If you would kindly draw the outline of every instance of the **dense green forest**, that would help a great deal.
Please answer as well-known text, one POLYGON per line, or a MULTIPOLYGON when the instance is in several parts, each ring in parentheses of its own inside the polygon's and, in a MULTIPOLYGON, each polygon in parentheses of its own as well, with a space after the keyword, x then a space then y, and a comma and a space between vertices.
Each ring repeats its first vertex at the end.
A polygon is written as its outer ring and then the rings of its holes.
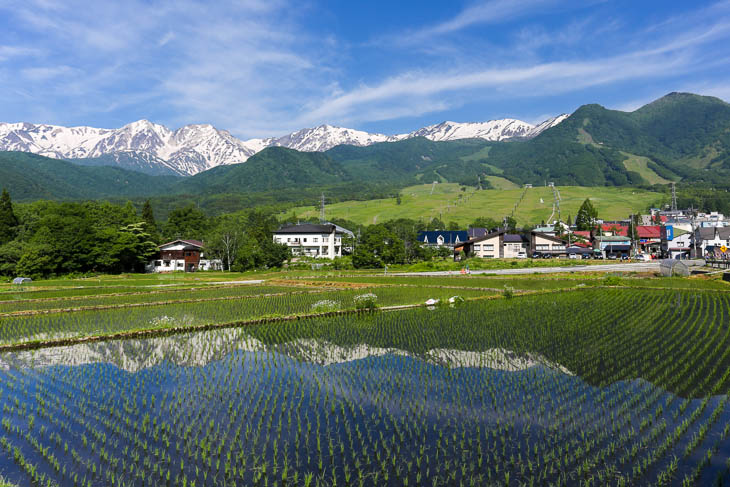
POLYGON ((14 200, 25 201, 41 199, 64 200, 72 200, 142 196, 152 194, 162 194, 171 191, 180 178, 168 176, 153 176, 109 166, 81 166, 65 161, 22 152, 0 152, 0 180, 3 186, 7 188, 14 200))

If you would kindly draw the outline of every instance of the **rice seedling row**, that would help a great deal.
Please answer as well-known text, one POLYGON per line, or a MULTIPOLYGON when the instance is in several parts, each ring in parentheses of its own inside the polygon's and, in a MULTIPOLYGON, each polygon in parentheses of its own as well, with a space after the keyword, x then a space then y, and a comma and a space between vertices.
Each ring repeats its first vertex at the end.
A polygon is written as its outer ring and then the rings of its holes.
POLYGON ((120 295, 100 297, 33 302, 28 301, 7 303, 0 303, 0 316, 14 313, 21 314, 41 314, 51 312, 65 312, 90 309, 109 309, 114 308, 200 302, 220 300, 264 297, 274 295, 322 292, 326 290, 321 288, 273 286, 248 286, 240 287, 199 290, 183 293, 182 292, 146 294, 120 295))
MULTIPOLYGON (((230 299, 211 301, 201 301, 116 309, 66 312, 49 314, 10 316, 0 317, 0 345, 65 338, 104 335, 136 330, 175 328, 216 323, 232 323, 259 318, 324 312, 357 308, 356 297, 374 293, 378 304, 384 306, 420 303, 435 297, 445 301, 452 293, 425 288, 385 288, 357 290, 297 293, 290 288, 291 292, 247 299, 230 299)), ((458 293, 466 297, 477 297, 486 294, 481 291, 463 291, 458 293)))
POLYGON ((578 291, 463 303, 455 307, 308 319, 145 340, 100 343, 0 355, 0 470, 12 483, 62 486, 133 485, 322 485, 510 485, 706 485, 725 474, 730 446, 730 346, 730 299, 727 293, 629 289, 587 289, 578 291))

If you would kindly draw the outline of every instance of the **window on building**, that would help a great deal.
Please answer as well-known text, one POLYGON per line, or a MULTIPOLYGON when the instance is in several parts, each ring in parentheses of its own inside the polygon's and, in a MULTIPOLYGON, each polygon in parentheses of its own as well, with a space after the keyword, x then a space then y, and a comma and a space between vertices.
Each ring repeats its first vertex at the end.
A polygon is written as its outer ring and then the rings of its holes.
POLYGON ((486 251, 494 251, 494 244, 484 244, 483 246, 483 250, 486 251))
POLYGON ((158 261, 160 260, 154 262, 156 263, 154 264, 156 267, 160 267, 162 265, 162 261, 158 261))
POLYGON ((305 242, 307 242, 307 238, 303 238, 303 240, 302 238, 303 242, 307 243, 305 242))
POLYGON ((169 267, 171 263, 169 260, 165 260, 164 262, 164 266, 167 267, 169 267))
POLYGON ((314 238, 313 239, 313 243, 318 243, 318 238, 316 237, 314 238))
POLYGON ((554 244, 552 248, 554 249, 552 250, 563 250, 565 249, 565 245, 558 244, 554 244))
POLYGON ((328 237, 323 237, 322 239, 323 243, 328 243, 328 237))
POLYGON ((481 245, 479 244, 475 244, 474 247, 474 251, 480 251, 481 249, 481 245))
POLYGON ((185 256, 190 256, 191 254, 191 252, 185 252, 185 256))
POLYGON ((535 246, 535 250, 538 251, 544 251, 549 250, 549 245, 545 244, 538 244, 535 246))

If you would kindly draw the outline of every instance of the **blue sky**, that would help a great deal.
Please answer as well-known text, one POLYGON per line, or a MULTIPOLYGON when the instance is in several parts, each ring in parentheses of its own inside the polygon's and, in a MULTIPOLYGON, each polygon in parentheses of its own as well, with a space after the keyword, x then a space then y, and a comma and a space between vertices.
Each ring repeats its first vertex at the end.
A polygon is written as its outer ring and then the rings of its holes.
POLYGON ((86 0, 0 0, 0 121, 87 125, 112 128, 143 118, 175 128, 190 123, 210 123, 242 138, 281 135, 296 129, 327 123, 381 133, 400 133, 445 120, 478 121, 508 117, 536 122, 592 102, 620 110, 632 110, 671 91, 689 91, 730 100, 730 2, 545 0, 392 1, 226 0, 213 2, 138 0, 90 2, 86 0))

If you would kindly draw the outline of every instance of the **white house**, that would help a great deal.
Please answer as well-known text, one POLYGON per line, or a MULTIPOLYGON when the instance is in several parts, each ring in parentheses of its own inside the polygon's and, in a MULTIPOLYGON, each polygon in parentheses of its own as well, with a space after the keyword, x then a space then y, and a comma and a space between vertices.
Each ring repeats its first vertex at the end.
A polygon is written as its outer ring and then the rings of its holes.
POLYGON ((701 255, 705 256, 709 254, 715 257, 719 257, 722 253, 720 249, 724 246, 726 248, 730 247, 730 227, 701 227, 696 229, 695 236, 696 243, 699 251, 701 250, 701 255))
POLYGON ((155 273, 181 271, 188 272, 215 270, 222 270, 223 267, 221 259, 205 259, 202 250, 204 243, 197 240, 185 240, 179 239, 159 246, 159 253, 146 267, 146 271, 155 273))
POLYGON ((272 234, 274 242, 288 245, 293 256, 305 256, 319 258, 327 258, 331 259, 342 256, 343 247, 342 238, 346 235, 353 237, 355 235, 350 231, 333 224, 302 224, 283 226, 272 234))

